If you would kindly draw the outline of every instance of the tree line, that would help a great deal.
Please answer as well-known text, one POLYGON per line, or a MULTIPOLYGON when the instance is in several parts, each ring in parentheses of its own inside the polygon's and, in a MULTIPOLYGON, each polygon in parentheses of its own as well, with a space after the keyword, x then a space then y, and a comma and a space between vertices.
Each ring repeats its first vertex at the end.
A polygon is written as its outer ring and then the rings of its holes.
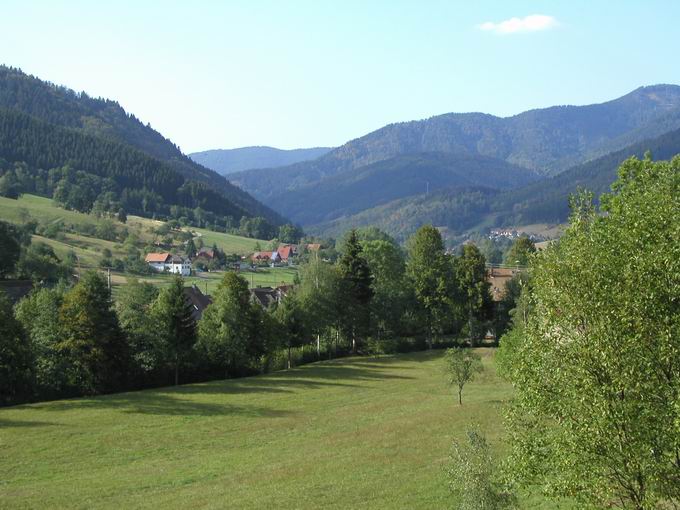
POLYGON ((6 331, 2 336, 2 383, 4 404, 40 399, 103 393, 216 378, 243 376, 291 366, 296 363, 343 355, 412 350, 448 345, 457 337, 475 343, 496 326, 492 316, 492 303, 486 278, 484 257, 474 245, 464 246, 459 254, 447 254, 439 230, 426 225, 411 238, 406 251, 387 235, 375 229, 350 232, 339 247, 342 256, 333 264, 313 255, 300 269, 297 283, 270 309, 262 308, 252 297, 246 280, 234 272, 227 271, 199 321, 188 299, 181 277, 164 289, 133 280, 121 287, 114 301, 104 276, 96 272, 84 273, 72 287, 65 282, 35 290, 14 307, 3 296, 0 315, 6 331))

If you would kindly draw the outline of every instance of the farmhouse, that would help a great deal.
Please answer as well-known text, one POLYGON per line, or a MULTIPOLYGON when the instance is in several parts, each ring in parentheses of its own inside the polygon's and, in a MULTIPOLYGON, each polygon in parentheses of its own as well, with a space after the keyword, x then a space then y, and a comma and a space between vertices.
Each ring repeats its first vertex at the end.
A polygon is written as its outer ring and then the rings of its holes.
POLYGON ((495 301, 500 301, 504 296, 506 289, 506 283, 510 280, 519 272, 517 269, 507 268, 500 268, 490 267, 487 271, 487 280, 491 285, 490 291, 492 295, 492 299, 495 301))
POLYGON ((195 257, 193 258, 198 259, 212 260, 216 257, 215 251, 211 248, 201 247, 198 251, 195 257))
POLYGON ((268 308, 276 303, 280 303, 283 298, 292 290, 293 286, 291 285, 282 285, 276 288, 268 287, 259 287, 250 289, 251 301, 258 304, 264 308, 268 308))
POLYGON ((175 274, 179 274, 183 276, 189 276, 191 273, 191 265, 190 261, 186 260, 179 256, 164 252, 162 253, 150 253, 146 255, 145 262, 153 269, 158 272, 169 272, 175 274))
POLYGON ((289 244, 279 246, 276 252, 279 255, 281 262, 287 263, 291 262, 293 258, 297 255, 297 246, 289 244))
POLYGON ((254 263, 269 262, 273 263, 278 262, 281 260, 280 256, 277 251, 259 251, 261 252, 256 252, 251 255, 251 261, 254 263))

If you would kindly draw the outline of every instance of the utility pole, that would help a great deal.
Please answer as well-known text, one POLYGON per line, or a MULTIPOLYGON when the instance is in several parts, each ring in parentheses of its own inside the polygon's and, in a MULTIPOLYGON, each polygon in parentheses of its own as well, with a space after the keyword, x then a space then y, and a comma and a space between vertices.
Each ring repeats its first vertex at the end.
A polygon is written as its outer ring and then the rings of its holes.
POLYGON ((110 268, 107 268, 107 280, 109 292, 111 289, 111 272, 110 268))

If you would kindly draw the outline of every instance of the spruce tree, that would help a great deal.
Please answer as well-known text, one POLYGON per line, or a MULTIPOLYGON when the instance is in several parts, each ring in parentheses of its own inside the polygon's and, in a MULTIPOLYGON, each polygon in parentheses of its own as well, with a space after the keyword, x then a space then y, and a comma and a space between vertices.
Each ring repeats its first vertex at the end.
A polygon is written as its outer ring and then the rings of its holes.
POLYGON ((184 294, 184 283, 183 278, 176 276, 170 286, 161 291, 153 305, 151 311, 157 333, 157 346, 159 350, 159 355, 171 366, 174 373, 174 384, 179 385, 179 375, 182 364, 186 362, 196 343, 196 324, 193 317, 191 308, 184 294))
POLYGON ((344 253, 339 262, 341 279, 342 309, 342 327, 351 340, 352 353, 356 353, 362 337, 368 333, 370 322, 370 310, 369 306, 374 294, 372 283, 373 279, 367 261, 362 255, 362 248, 359 242, 356 230, 351 230, 344 247, 344 253))

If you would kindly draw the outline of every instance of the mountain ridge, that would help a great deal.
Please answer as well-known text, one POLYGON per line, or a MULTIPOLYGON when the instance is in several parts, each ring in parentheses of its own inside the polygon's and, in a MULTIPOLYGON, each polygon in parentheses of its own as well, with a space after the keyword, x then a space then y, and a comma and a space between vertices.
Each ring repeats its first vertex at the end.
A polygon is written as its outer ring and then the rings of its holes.
POLYGON ((192 160, 225 176, 235 172, 261 168, 275 168, 314 159, 324 155, 330 151, 332 147, 318 147, 291 149, 287 150, 268 146, 250 146, 231 149, 215 149, 190 153, 188 155, 192 160))

